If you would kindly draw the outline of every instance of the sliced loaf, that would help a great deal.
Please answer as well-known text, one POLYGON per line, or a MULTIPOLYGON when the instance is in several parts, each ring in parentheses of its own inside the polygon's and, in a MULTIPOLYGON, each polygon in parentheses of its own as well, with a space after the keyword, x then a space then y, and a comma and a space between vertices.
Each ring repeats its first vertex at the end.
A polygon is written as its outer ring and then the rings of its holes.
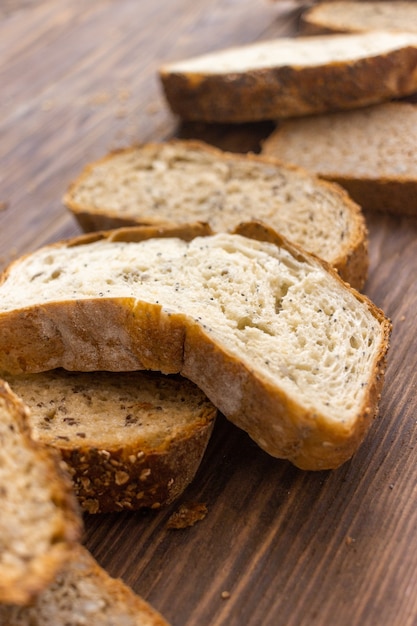
POLYGON ((64 568, 49 587, 40 594, 29 608, 10 605, 0 605, 0 623, 5 626, 150 626, 169 626, 163 617, 145 601, 137 595, 119 579, 111 578, 98 564, 87 550, 79 545, 74 548, 64 568))
POLYGON ((58 456, 31 438, 27 408, 5 382, 0 381, 0 482, 1 504, 0 527, 0 603, 27 604, 51 582, 70 555, 82 531, 82 525, 76 502, 71 490, 71 483, 58 456))
POLYGON ((196 386, 184 378, 148 372, 96 372, 86 373, 55 370, 48 372, 9 377, 8 380, 15 392, 25 401, 31 412, 30 421, 37 440, 59 449, 68 466, 81 507, 90 513, 106 512, 147 507, 156 509, 171 502, 181 494, 194 477, 206 447, 214 424, 216 409, 196 386))
POLYGON ((391 323, 368 299, 346 285, 330 267, 257 223, 241 226, 241 234, 222 233, 186 241, 176 238, 138 240, 135 230, 103 234, 48 246, 11 264, 3 275, 0 287, 0 371, 11 373, 35 372, 61 367, 71 370, 124 370, 153 369, 168 373, 178 372, 196 383, 223 414, 246 431, 266 451, 309 470, 337 467, 355 452, 376 412, 382 384, 391 323))
POLYGON ((367 33, 332 35, 312 37, 282 38, 215 52, 202 56, 164 65, 159 72, 166 98, 173 112, 186 120, 198 120, 210 122, 244 122, 300 116, 356 108, 411 94, 417 90, 417 34, 372 31, 367 33))
POLYGON ((315 34, 324 33, 363 32, 373 30, 385 30, 417 33, 417 2, 396 0, 395 2, 383 1, 353 1, 343 0, 341 1, 318 2, 303 13, 301 17, 301 26, 303 33, 315 34))
POLYGON ((272 135, 264 142, 263 152, 269 156, 278 155, 289 162, 305 167, 322 177, 340 183, 365 210, 377 210, 412 216, 417 216, 417 170, 415 156, 415 148, 417 140, 417 104, 393 102, 350 112, 338 113, 290 121, 280 124, 272 135))
POLYGON ((311 252, 320 256, 337 268, 343 278, 359 290, 363 287, 368 270, 367 233, 364 218, 358 206, 339 189, 299 169, 287 166, 273 159, 227 153, 197 141, 173 141, 164 143, 151 143, 114 152, 94 163, 88 165, 68 189, 64 201, 86 231, 130 225, 150 225, 157 226, 181 224, 197 220, 208 222, 213 232, 233 231, 240 222, 254 219, 262 221, 311 252))

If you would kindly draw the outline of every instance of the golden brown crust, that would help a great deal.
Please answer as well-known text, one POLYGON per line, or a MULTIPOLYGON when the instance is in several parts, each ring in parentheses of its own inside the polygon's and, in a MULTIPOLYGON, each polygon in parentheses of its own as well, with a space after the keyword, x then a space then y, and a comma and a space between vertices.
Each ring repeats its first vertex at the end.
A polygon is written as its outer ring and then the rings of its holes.
MULTIPOLYGON (((50 544, 45 553, 36 555, 26 563, 25 571, 18 570, 8 567, 6 563, 0 565, 0 602, 8 602, 16 604, 27 604, 52 581, 56 574, 68 558, 76 543, 80 538, 82 530, 82 523, 77 504, 72 491, 72 485, 65 467, 59 454, 34 441, 31 437, 27 409, 17 396, 13 393, 7 383, 0 381, 0 395, 10 414, 11 419, 18 427, 21 432, 22 446, 33 451, 39 465, 43 466, 48 487, 50 491, 50 500, 60 512, 55 521, 48 519, 43 520, 45 525, 51 525, 50 532, 50 544)), ((36 503, 26 502, 27 506, 36 507, 36 503)))
MULTIPOLYGON (((378 357, 368 384, 368 390, 360 416, 353 426, 346 426, 339 422, 329 425, 325 418, 319 415, 312 417, 292 399, 266 381, 256 372, 248 370, 242 363, 214 341, 209 332, 188 316, 164 312, 160 305, 138 302, 131 299, 97 299, 36 306, 0 316, 0 370, 17 373, 64 367, 71 370, 101 370, 154 369, 169 373, 178 372, 198 385, 213 403, 228 418, 247 431, 266 450, 273 455, 287 458, 303 469, 327 469, 338 466, 350 457, 361 441, 377 410, 379 396, 382 388, 386 354, 388 347, 391 325, 382 312, 364 296, 351 289, 356 298, 367 306, 382 329, 383 336, 378 357), (118 343, 98 347, 97 330, 104 326, 118 329, 118 343), (42 329, 43 323, 49 324, 49 338, 46 349, 42 329), (25 341, 18 340, 24 334, 25 341)), ((300 258, 309 258, 307 254, 261 224, 251 224, 239 228, 240 233, 275 242, 300 258)), ((337 275, 324 261, 323 265, 331 274, 337 275)))
MULTIPOLYGON (((70 185, 63 199, 64 203, 73 214, 85 232, 117 229, 119 240, 123 240, 125 229, 127 227, 126 235, 129 239, 132 235, 131 227, 141 227, 138 237, 142 240, 148 237, 167 236, 178 236, 184 239, 189 239, 199 235, 207 235, 215 233, 209 223, 167 223, 155 216, 152 224, 146 219, 120 216, 116 210, 111 211, 79 204, 74 198, 74 193, 90 175, 92 170, 103 163, 109 162, 115 155, 132 152, 138 149, 152 151, 160 144, 150 143, 112 151, 101 159, 87 165, 80 174, 70 185)), ((360 207, 351 199, 343 188, 324 180, 317 178, 315 182, 318 189, 340 196, 340 204, 351 215, 351 231, 348 242, 340 245, 341 253, 331 261, 344 280, 360 291, 366 282, 369 267, 368 246, 368 233, 365 220, 360 207)), ((214 158, 226 162, 246 161, 267 164, 292 172, 298 172, 302 176, 312 177, 304 168, 283 162, 274 156, 266 155, 257 155, 250 153, 243 155, 226 152, 196 140, 187 140, 187 146, 192 150, 204 151, 214 158)), ((167 143, 173 144, 185 142, 174 139, 167 143)), ((102 236, 91 234, 91 242, 102 236)))
POLYGON ((230 74, 201 74, 172 72, 168 67, 160 69, 160 77, 167 101, 173 112, 185 120, 194 121, 239 123, 302 116, 356 108, 411 94, 417 90, 417 47, 410 46, 373 57, 359 59, 345 63, 330 63, 316 67, 284 67, 262 69, 230 74))
POLYGON ((170 503, 182 493, 196 474, 213 428, 217 411, 200 390, 186 380, 179 377, 165 377, 156 372, 124 372, 116 374, 110 372, 74 373, 54 370, 20 377, 9 377, 8 381, 31 410, 31 421, 38 440, 59 450, 68 467, 81 508, 90 513, 98 513, 145 508, 159 508, 170 503), (108 434, 104 434, 100 429, 104 399, 106 404, 108 434))
POLYGON ((365 211, 382 212, 412 217, 416 217, 417 213, 417 181, 403 178, 399 175, 397 179, 391 178, 367 178, 351 177, 334 174, 329 174, 326 179, 339 184, 344 187, 352 198, 362 206, 365 211))
POLYGON ((8 604, 0 606, 0 622, 6 626, 39 626, 64 624, 68 622, 70 611, 77 615, 77 623, 106 624, 115 624, 119 623, 141 626, 170 626, 161 614, 120 580, 110 577, 83 546, 76 545, 68 558, 65 566, 48 588, 36 598, 31 606, 19 607, 8 604))

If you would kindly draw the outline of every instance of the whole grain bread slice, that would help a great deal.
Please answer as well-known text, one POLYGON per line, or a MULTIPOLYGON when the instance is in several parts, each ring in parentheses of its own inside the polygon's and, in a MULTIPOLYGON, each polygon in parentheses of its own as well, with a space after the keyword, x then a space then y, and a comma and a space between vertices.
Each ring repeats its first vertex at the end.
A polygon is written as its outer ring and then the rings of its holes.
POLYGON ((13 263, 3 274, 0 290, 0 370, 15 374, 63 367, 70 370, 127 370, 152 369, 167 373, 179 373, 196 383, 223 414, 244 430, 266 451, 306 469, 336 468, 354 453, 369 427, 376 412, 381 391, 391 324, 374 304, 344 283, 328 265, 255 222, 240 227, 240 234, 221 233, 185 241, 179 238, 152 238, 141 242, 135 229, 98 234, 48 246, 13 263))
POLYGON ((213 232, 233 231, 240 222, 254 219, 264 222, 307 250, 321 256, 338 270, 343 279, 360 289, 364 286, 368 268, 368 246, 366 225, 361 210, 341 189, 322 181, 300 169, 286 165, 272 158, 234 154, 222 151, 201 142, 172 140, 164 143, 150 143, 112 152, 96 162, 87 165, 81 174, 70 186, 63 200, 85 231, 135 225, 163 226, 184 224, 197 220, 208 222, 213 232))
POLYGON ((0 605, 0 623, 6 626, 127 626, 169 626, 165 619, 158 612, 120 580, 110 577, 98 564, 89 552, 78 544, 69 556, 64 568, 57 575, 52 584, 39 595, 31 606, 23 607, 12 605, 0 605))
POLYGON ((417 140, 417 105, 403 102, 392 102, 355 111, 331 114, 302 119, 287 121, 278 125, 276 130, 265 140, 262 151, 269 156, 278 155, 289 162, 305 167, 324 178, 341 184, 365 210, 382 211, 411 216, 417 216, 417 170, 415 158, 415 147, 417 140))
POLYGON ((18 605, 27 604, 51 582, 70 555, 82 531, 82 524, 76 501, 72 493, 70 480, 58 455, 32 439, 27 408, 4 381, 0 381, 0 482, 1 504, 0 527, 0 603, 9 602, 18 605))
POLYGON ((215 52, 190 59, 168 63, 160 68, 159 75, 167 101, 173 112, 185 120, 213 122, 245 122, 301 116, 356 108, 411 94, 417 90, 417 34, 380 31, 311 37, 281 38, 215 52))
POLYGON ((362 32, 374 30, 385 30, 403 32, 412 32, 417 33, 417 4, 413 1, 404 1, 398 0, 394 2, 380 1, 356 1, 343 0, 339 1, 318 2, 301 14, 301 27, 302 33, 309 34, 355 32, 362 32))
POLYGON ((211 434, 217 410, 193 383, 179 376, 165 376, 157 372, 70 372, 63 370, 53 370, 48 372, 9 377, 7 381, 30 409, 30 420, 34 434, 38 440, 59 450, 69 469, 77 496, 82 508, 89 513, 97 513, 144 508, 158 508, 171 502, 181 494, 195 476, 211 434))

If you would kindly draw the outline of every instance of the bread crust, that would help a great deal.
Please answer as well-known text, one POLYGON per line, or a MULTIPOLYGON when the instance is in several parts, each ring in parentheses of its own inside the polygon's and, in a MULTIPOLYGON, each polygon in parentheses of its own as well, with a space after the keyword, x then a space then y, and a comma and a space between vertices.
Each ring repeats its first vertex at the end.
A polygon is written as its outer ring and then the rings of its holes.
POLYGON ((271 68, 249 70, 240 72, 219 74, 175 71, 175 64, 165 66, 160 69, 159 75, 167 101, 173 113, 185 120, 224 123, 240 123, 303 116, 360 107, 411 94, 417 90, 417 47, 409 46, 370 57, 343 62, 332 62, 316 66, 293 66, 287 65, 271 68))
MULTIPOLYGON (((69 557, 81 535, 83 527, 77 503, 73 494, 71 482, 59 453, 36 442, 31 437, 28 409, 12 391, 6 381, 0 381, 0 397, 10 416, 11 422, 15 424, 20 432, 23 446, 27 449, 32 450, 37 462, 43 469, 45 480, 50 492, 50 499, 60 514, 53 520, 47 519, 43 520, 45 525, 50 525, 50 544, 45 552, 28 559, 24 569, 11 566, 0 557, 0 602, 26 605, 50 583, 69 557)), ((36 502, 26 502, 27 506, 37 506, 36 502)), ((14 533, 23 543, 24 537, 20 539, 18 533, 14 533)), ((5 546, 3 550, 8 551, 9 546, 5 546)), ((14 518, 13 524, 19 524, 14 518)), ((1 485, 7 489, 9 485, 1 485)))
MULTIPOLYGON (((374 304, 351 288, 326 263, 316 260, 370 310, 381 329, 382 337, 360 413, 354 424, 330 423, 321 415, 312 415, 281 390, 274 387, 258 372, 250 370, 238 359, 214 341, 209 330, 188 315, 165 312, 162 306, 127 298, 100 298, 32 306, 0 315, 0 370, 12 373, 32 372, 61 367, 71 370, 106 370, 153 369, 168 373, 179 373, 193 381, 225 416, 248 432, 260 446, 275 456, 288 459, 300 468, 317 470, 334 468, 346 461, 358 447, 376 414, 383 381, 391 326, 390 322, 374 304), (44 328, 49 328, 46 343, 44 328), (110 332, 103 337, 103 328, 110 332), (114 328, 118 334, 115 342, 114 328)), ((272 241, 290 251, 292 255, 311 261, 311 256, 260 224, 241 225, 240 233, 264 240, 272 241)), ((103 237, 115 235, 102 233, 103 237)), ((83 242, 80 236, 77 245, 83 242)))
POLYGON ((143 508, 159 508, 170 503, 182 493, 196 474, 214 426, 217 410, 201 392, 184 379, 178 377, 166 379, 155 372, 123 372, 119 375, 106 372, 94 372, 90 375, 60 371, 49 371, 42 374, 8 378, 10 384, 31 409, 31 421, 38 440, 59 450, 68 467, 81 508, 89 513, 102 513, 143 508), (96 396, 106 400, 109 425, 118 436, 114 440, 98 431, 88 435, 82 431, 100 415, 100 400, 96 401, 96 396), (89 403, 74 405, 72 400, 88 390, 89 403), (141 427, 144 419, 146 423, 154 419, 155 427, 150 434, 141 427), (75 425, 61 430, 59 424, 61 420, 75 425), (48 393, 37 392, 36 388, 48 389, 48 393), (135 395, 135 405, 131 404, 132 391, 135 395))
POLYGON ((170 626, 160 613, 134 592, 121 579, 111 578, 82 545, 76 545, 68 558, 64 568, 48 588, 28 607, 19 607, 11 605, 0 606, 0 619, 2 624, 9 626, 39 626, 63 624, 71 609, 77 617, 77 623, 104 624, 115 624, 120 623, 139 626, 170 626))
POLYGON ((287 159, 311 168, 317 176, 343 187, 352 199, 360 205, 364 211, 380 212, 413 217, 417 216, 417 178, 409 157, 412 153, 412 146, 417 108, 415 104, 400 102, 383 104, 351 114, 347 113, 325 116, 315 123, 316 117, 305 125, 303 121, 287 122, 277 126, 270 136, 263 142, 263 149, 267 155, 286 154, 287 159), (348 133, 357 137, 356 150, 362 161, 347 159, 347 167, 345 163, 347 149, 344 141, 348 133), (328 150, 333 158, 321 161, 306 157, 310 150, 319 146, 324 155, 328 150), (391 138, 390 149, 387 151, 385 137, 389 134, 391 138), (334 131, 327 135, 323 122, 334 131), (364 118, 368 114, 367 128, 365 130, 364 118), (345 123, 339 127, 339 120, 346 118, 345 123), (367 150, 369 145, 373 147, 373 152, 367 150), (398 166, 391 167, 392 162, 398 166))
MULTIPOLYGON (((155 215, 152 219, 141 216, 139 206, 137 218, 123 216, 116 210, 109 210, 95 206, 87 206, 78 202, 74 197, 77 189, 81 187, 96 167, 109 162, 118 154, 128 154, 138 150, 152 152, 160 148, 161 144, 149 143, 112 151, 101 159, 87 165, 80 174, 69 186, 62 201, 72 213, 82 228, 86 232, 135 226, 148 227, 150 236, 158 236, 158 230, 166 236, 190 236, 194 228, 196 237, 201 227, 201 234, 215 233, 209 223, 192 225, 173 214, 173 222, 168 223, 155 215)), ((330 260, 331 264, 340 274, 343 279, 359 290, 363 288, 367 278, 369 265, 368 250, 368 233, 365 220, 360 207, 351 199, 343 188, 316 178, 315 183, 318 190, 340 197, 340 204, 344 211, 348 211, 351 218, 351 231, 344 242, 340 244, 339 255, 330 260)), ((206 153, 216 160, 226 163, 244 161, 249 163, 270 165, 276 168, 281 168, 285 171, 299 173, 300 177, 306 176, 311 179, 311 174, 302 168, 281 161, 273 156, 249 154, 241 155, 222 151, 214 147, 195 140, 190 140, 185 143, 189 149, 206 153)), ((172 145, 185 145, 183 141, 174 140, 165 143, 172 145)), ((265 224, 270 228, 272 224, 265 224)), ((329 231, 329 237, 333 235, 329 231)))

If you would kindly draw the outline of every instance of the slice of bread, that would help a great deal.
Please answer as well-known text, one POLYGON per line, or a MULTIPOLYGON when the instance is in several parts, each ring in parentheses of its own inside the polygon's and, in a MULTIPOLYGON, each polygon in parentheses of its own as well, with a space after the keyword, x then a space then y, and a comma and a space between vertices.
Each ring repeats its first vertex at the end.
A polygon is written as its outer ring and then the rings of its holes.
POLYGON ((27 408, 4 381, 0 381, 0 482, 1 504, 0 527, 0 603, 27 604, 53 580, 57 572, 69 557, 82 531, 82 525, 76 501, 71 490, 71 483, 58 456, 31 438, 27 408))
POLYGON ((29 607, 6 605, 0 606, 0 623, 6 626, 134 626, 169 626, 165 619, 154 609, 120 580, 112 578, 102 569, 86 549, 79 545, 74 548, 64 568, 57 576, 53 583, 37 597, 35 602, 29 607))
POLYGON ((96 162, 86 166, 81 174, 70 186, 63 201, 73 213, 84 230, 89 231, 129 225, 179 225, 196 220, 208 222, 214 232, 233 231, 240 222, 255 219, 264 222, 307 250, 320 256, 337 268, 342 278, 358 289, 363 288, 368 268, 367 233, 364 218, 359 207, 339 189, 301 170, 264 157, 227 153, 197 141, 172 141, 164 143, 151 143, 114 152, 96 162))
POLYGON ((30 421, 37 440, 59 449, 70 470, 76 493, 82 508, 90 513, 106 512, 147 507, 156 509, 171 502, 182 493, 194 477, 208 442, 214 424, 216 409, 196 386, 186 379, 176 376, 165 376, 156 372, 94 372, 88 373, 54 370, 48 372, 9 377, 8 382, 31 410, 30 421))
POLYGON ((343 1, 319 2, 301 14, 301 26, 302 32, 308 34, 355 32, 362 32, 374 30, 385 30, 403 32, 412 32, 417 33, 417 2, 396 0, 395 2, 381 1, 343 1))
POLYGON ((365 210, 377 210, 412 216, 417 215, 417 169, 415 159, 415 147, 417 140, 417 105, 397 102, 384 104, 355 111, 289 121, 281 124, 264 143, 263 152, 268 155, 278 155, 288 161, 305 167, 322 177, 340 183, 365 210))
POLYGON ((136 230, 81 237, 72 242, 53 244, 12 263, 3 275, 0 290, 0 370, 12 373, 33 372, 61 367, 71 370, 123 370, 154 369, 166 373, 178 372, 198 385, 223 414, 243 429, 268 453, 286 459, 307 470, 337 467, 354 453, 375 415, 382 386, 391 322, 364 296, 352 289, 326 264, 257 223, 242 226, 239 234, 222 233, 186 241, 176 238, 138 240, 136 230))
POLYGON ((167 64, 160 68, 159 74, 167 101, 173 112, 186 120, 213 122, 246 122, 308 115, 360 107, 411 94, 417 90, 417 34, 372 31, 367 33, 330 35, 311 37, 281 38, 215 52, 203 56, 167 64))

